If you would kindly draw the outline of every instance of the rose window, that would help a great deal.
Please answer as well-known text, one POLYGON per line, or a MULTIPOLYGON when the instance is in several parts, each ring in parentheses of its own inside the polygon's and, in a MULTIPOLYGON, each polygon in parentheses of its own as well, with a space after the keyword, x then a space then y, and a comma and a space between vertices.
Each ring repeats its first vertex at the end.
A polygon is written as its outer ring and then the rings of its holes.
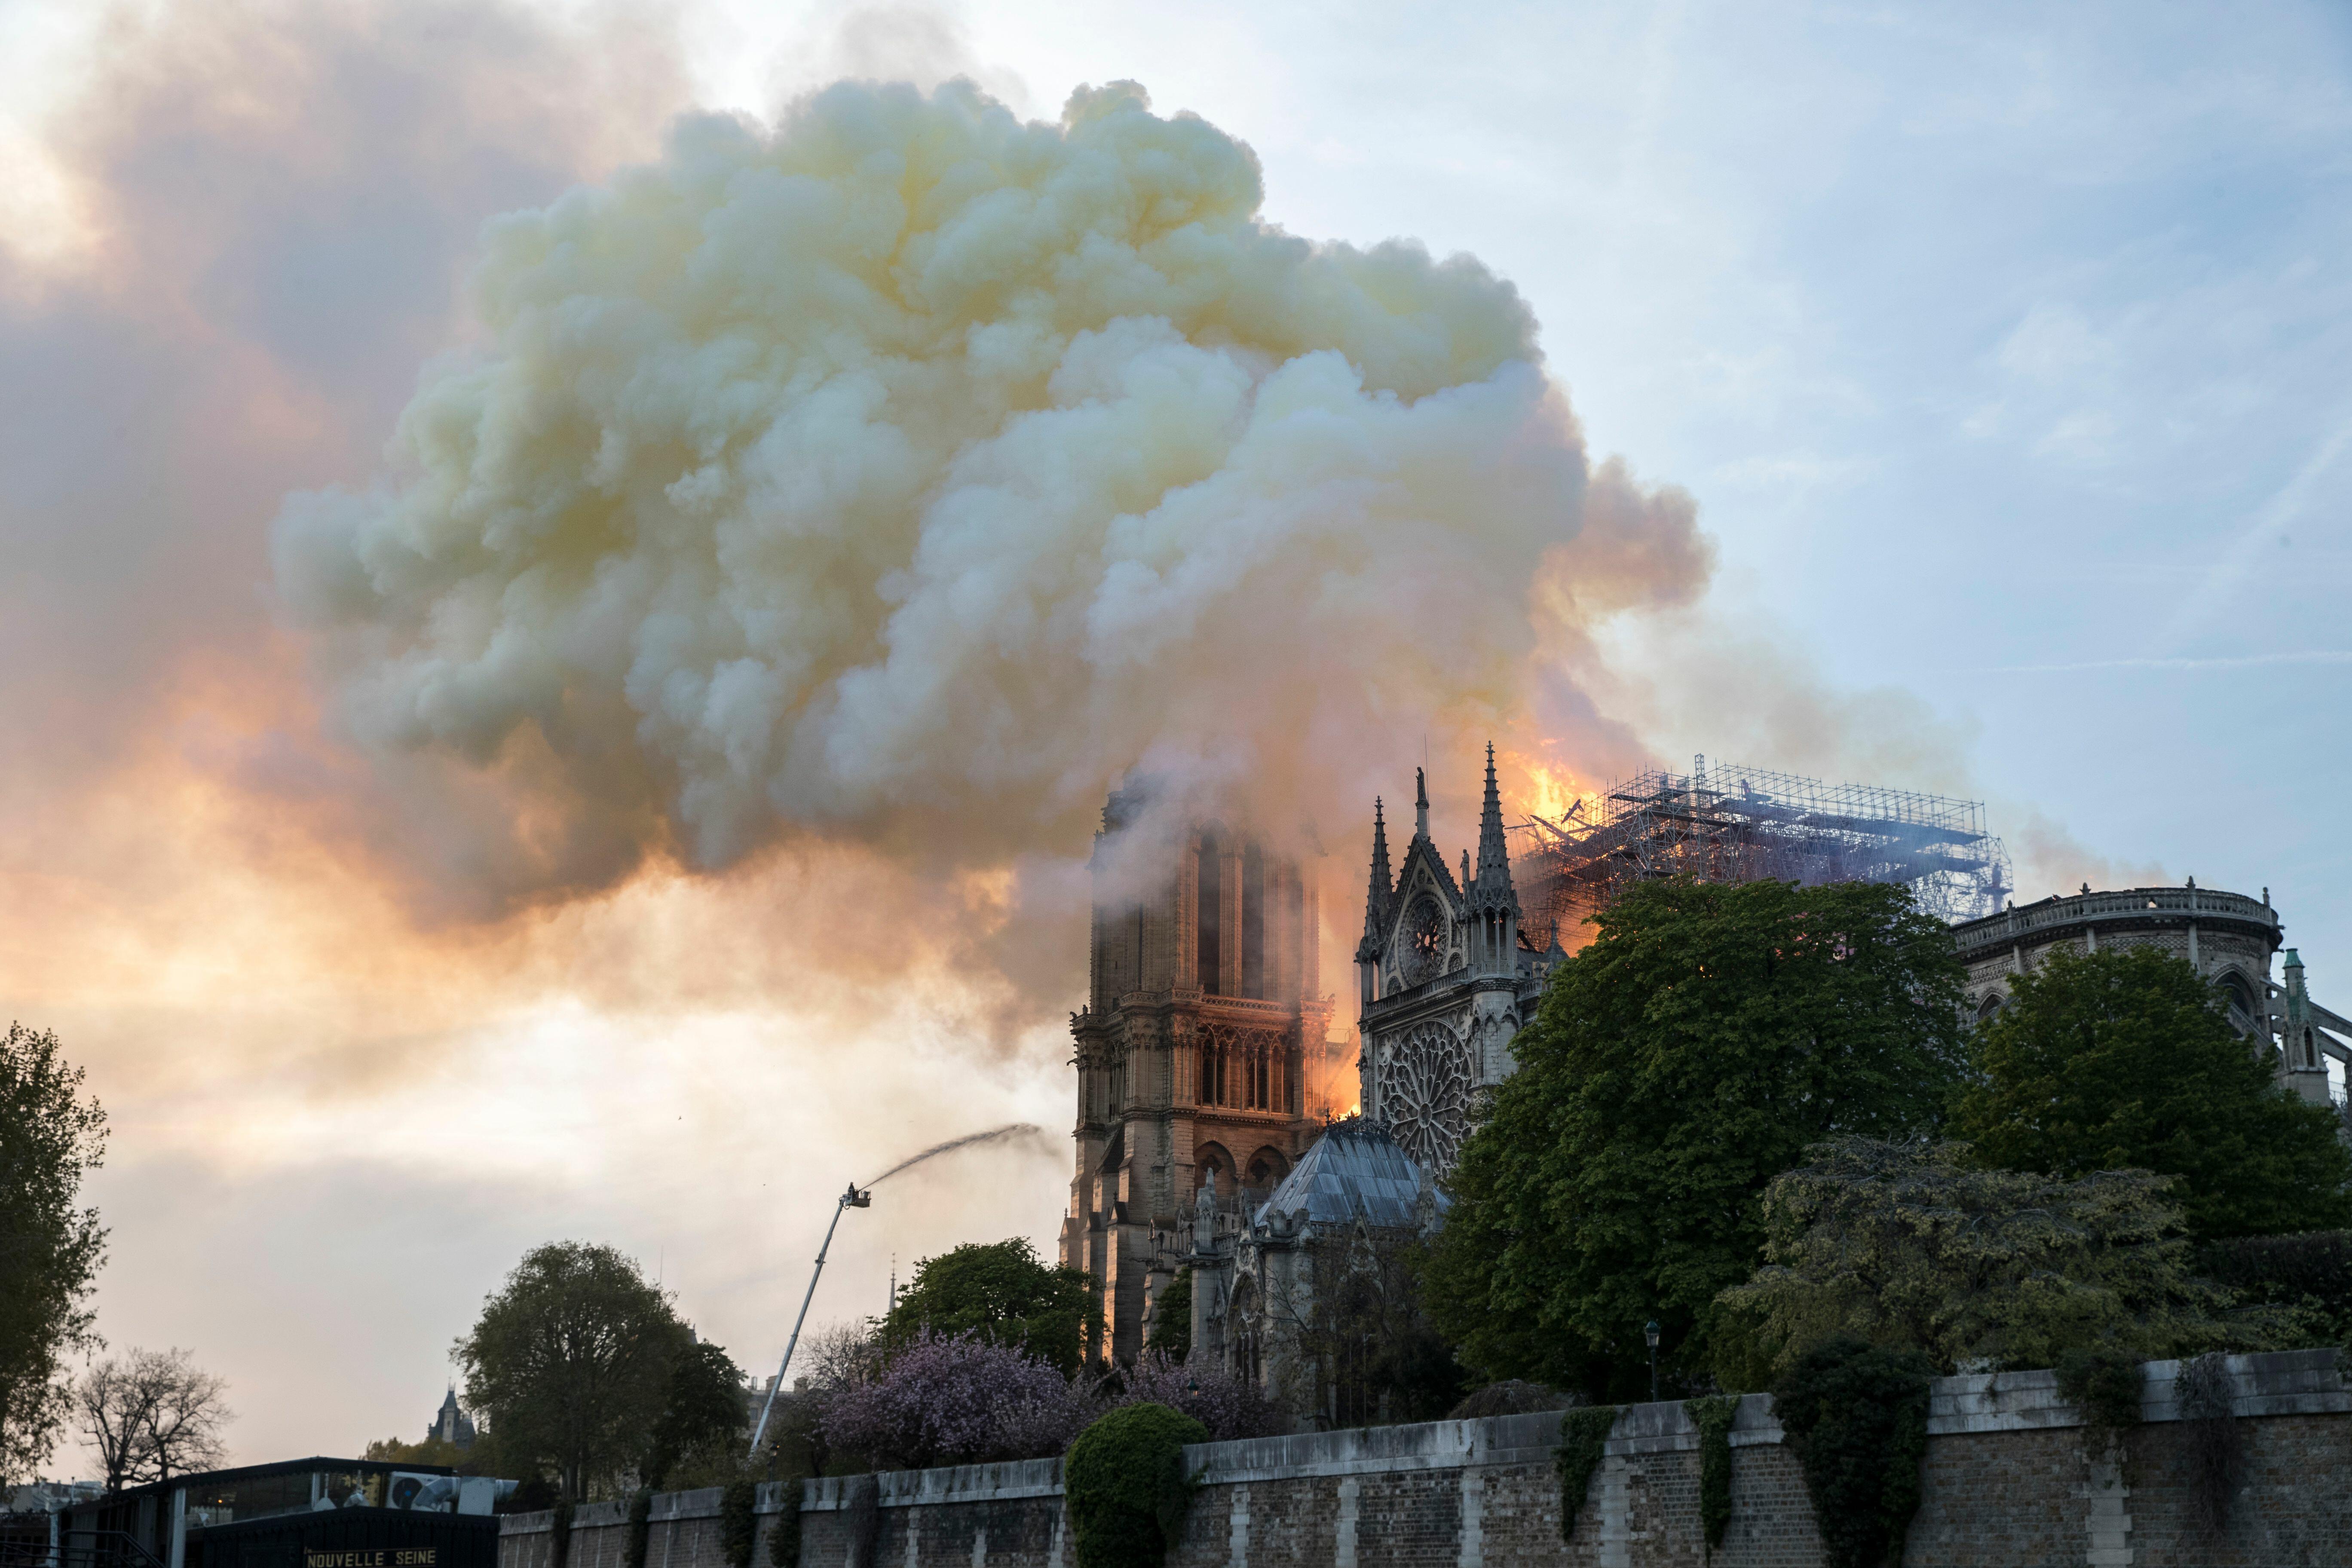
POLYGON ((1409 1157, 1435 1174, 1451 1170, 1467 1131, 1475 1077, 1468 1046, 1443 1025, 1423 1024, 1384 1051, 1379 1068, 1381 1110, 1392 1136, 1409 1157))

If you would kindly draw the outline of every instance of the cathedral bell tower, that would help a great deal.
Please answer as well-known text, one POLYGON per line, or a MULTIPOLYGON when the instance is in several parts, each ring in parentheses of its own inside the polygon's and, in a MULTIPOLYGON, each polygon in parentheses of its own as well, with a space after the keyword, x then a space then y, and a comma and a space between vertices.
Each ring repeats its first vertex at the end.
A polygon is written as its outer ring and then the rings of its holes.
POLYGON ((1322 1051, 1333 1001, 1319 994, 1318 891, 1312 867, 1269 851, 1244 829, 1216 821, 1193 822, 1174 834, 1152 837, 1144 788, 1130 782, 1111 793, 1090 865, 1094 886, 1089 1001, 1072 1019, 1077 1073, 1076 1169, 1059 1247, 1062 1262, 1093 1275, 1102 1292, 1103 1352, 1124 1363, 1141 1351, 1146 1303, 1189 1248, 1202 1187, 1220 1207, 1272 1191, 1313 1139, 1305 1069, 1322 1051))

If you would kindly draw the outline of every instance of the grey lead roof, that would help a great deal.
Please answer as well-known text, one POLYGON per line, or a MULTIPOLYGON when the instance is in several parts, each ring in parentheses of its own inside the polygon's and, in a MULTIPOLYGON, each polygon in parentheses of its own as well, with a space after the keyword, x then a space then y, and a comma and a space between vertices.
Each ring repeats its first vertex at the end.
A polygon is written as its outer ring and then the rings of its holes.
MULTIPOLYGON (((1380 1124, 1353 1118, 1331 1124, 1256 1212, 1255 1220, 1263 1224, 1270 1211, 1288 1215, 1304 1207, 1315 1224, 1342 1224, 1361 1216, 1375 1226, 1412 1227, 1419 1224, 1416 1210, 1420 1171, 1380 1124)), ((1450 1205, 1441 1194, 1438 1201, 1441 1212, 1450 1205)))

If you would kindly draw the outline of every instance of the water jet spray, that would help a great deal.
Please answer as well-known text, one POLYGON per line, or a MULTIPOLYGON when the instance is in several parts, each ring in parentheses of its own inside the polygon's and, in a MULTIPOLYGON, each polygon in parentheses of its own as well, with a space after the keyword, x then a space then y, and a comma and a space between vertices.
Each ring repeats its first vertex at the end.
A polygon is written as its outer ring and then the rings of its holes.
POLYGON ((815 1260, 811 1280, 776 1377, 771 1385, 751 1446, 751 1456, 757 1458, 777 1394, 783 1388, 785 1377, 842 1212, 850 1207, 870 1208, 872 1187, 932 1158, 967 1147, 1002 1142, 1023 1136, 1042 1136, 1042 1129, 1033 1123, 1013 1123, 940 1142, 899 1162, 861 1188, 853 1182, 836 1200, 836 1207, 815 1260))

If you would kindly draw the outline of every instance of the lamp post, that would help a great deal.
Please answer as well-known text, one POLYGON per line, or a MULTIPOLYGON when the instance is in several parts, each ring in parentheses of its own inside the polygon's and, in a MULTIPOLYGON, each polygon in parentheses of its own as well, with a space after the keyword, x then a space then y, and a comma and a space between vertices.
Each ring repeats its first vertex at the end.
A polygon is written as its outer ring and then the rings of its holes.
POLYGON ((1658 1383, 1657 1352, 1661 1333, 1660 1324, 1654 1319, 1645 1323, 1643 1331, 1650 1354, 1651 1371, 1651 1401, 1655 1404, 1660 1398, 1658 1383))

